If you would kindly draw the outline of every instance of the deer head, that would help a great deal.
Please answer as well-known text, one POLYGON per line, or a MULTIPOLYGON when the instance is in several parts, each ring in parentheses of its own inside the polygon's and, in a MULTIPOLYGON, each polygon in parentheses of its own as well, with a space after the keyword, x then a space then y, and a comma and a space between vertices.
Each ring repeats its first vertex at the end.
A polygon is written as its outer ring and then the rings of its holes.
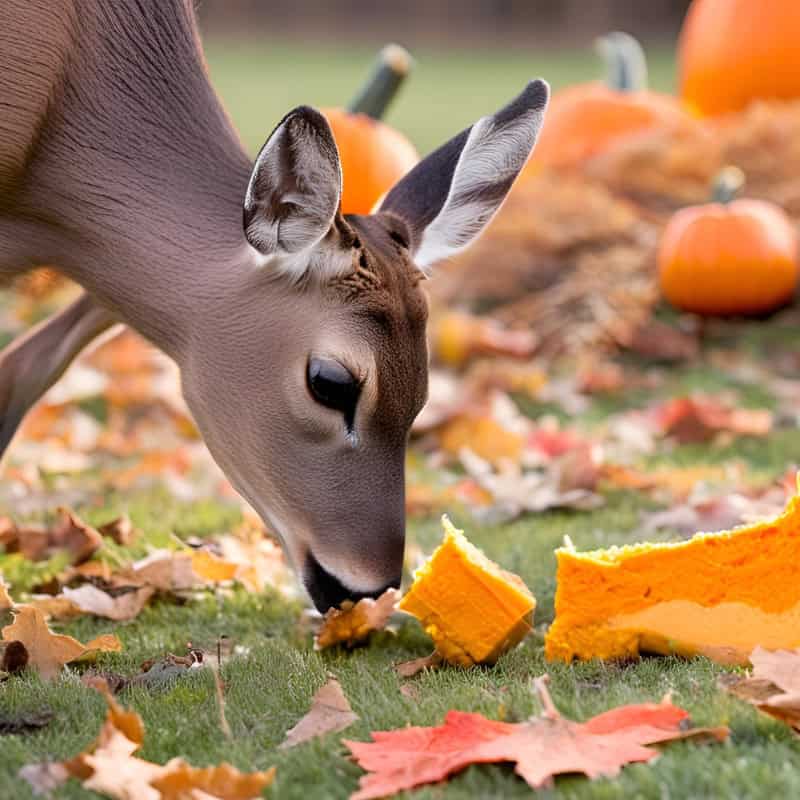
POLYGON ((344 217, 339 211, 342 177, 336 145, 324 116, 306 106, 294 110, 281 121, 257 156, 244 200, 245 244, 232 304, 209 303, 208 319, 187 363, 182 365, 184 392, 212 453, 238 489, 280 536, 316 607, 324 611, 344 600, 376 595, 400 582, 404 544, 404 458, 410 426, 425 401, 427 388, 426 301, 420 282, 434 264, 466 247, 484 228, 499 207, 533 148, 548 97, 547 84, 535 80, 511 103, 492 116, 485 117, 424 159, 388 193, 376 214, 344 217))

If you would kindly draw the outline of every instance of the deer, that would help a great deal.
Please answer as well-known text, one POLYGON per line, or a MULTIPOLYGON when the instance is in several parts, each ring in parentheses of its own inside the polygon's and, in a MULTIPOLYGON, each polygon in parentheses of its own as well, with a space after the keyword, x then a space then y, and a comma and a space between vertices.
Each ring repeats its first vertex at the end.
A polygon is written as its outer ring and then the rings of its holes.
POLYGON ((405 453, 411 424, 426 400, 428 368, 426 329, 428 306, 423 284, 434 265, 466 248, 491 221, 531 153, 543 121, 549 90, 544 80, 533 80, 502 109, 483 117, 424 158, 389 191, 371 215, 341 214, 342 172, 335 140, 323 114, 308 105, 292 109, 280 120, 253 161, 246 152, 210 81, 191 0, 4 0, 0 32, 0 280, 7 282, 42 264, 52 265, 81 288, 78 299, 0 351, 0 456, 6 450, 23 417, 87 345, 114 325, 128 325, 178 364, 183 395, 207 447, 231 483, 277 536, 314 605, 322 612, 347 600, 375 597, 401 582, 405 533, 405 453))

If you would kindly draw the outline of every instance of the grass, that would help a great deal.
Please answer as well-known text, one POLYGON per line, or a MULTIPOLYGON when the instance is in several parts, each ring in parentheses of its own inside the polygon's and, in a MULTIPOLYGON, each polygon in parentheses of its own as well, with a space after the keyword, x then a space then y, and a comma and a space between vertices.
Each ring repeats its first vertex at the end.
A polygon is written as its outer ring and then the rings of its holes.
MULTIPOLYGON (((387 121, 408 135, 424 155, 479 118, 507 103, 532 77, 544 77, 555 89, 577 82, 601 78, 604 70, 590 43, 584 51, 546 49, 487 51, 479 48, 435 50, 428 47, 413 50, 416 68, 387 114, 387 121)), ((254 154, 283 115, 296 105, 307 104, 323 107, 346 105, 369 72, 376 53, 384 41, 358 45, 306 44, 298 51, 298 45, 274 40, 232 42, 212 39, 205 44, 212 78, 250 152, 254 154)), ((661 46, 649 49, 650 84, 656 89, 671 90, 674 84, 673 56, 669 47, 661 46)))
MULTIPOLYGON (((268 798, 345 798, 355 789, 360 770, 347 759, 338 734, 284 752, 275 748, 306 709, 328 672, 337 675, 360 719, 345 735, 364 740, 371 730, 438 723, 449 708, 479 711, 491 717, 519 720, 539 710, 530 689, 531 678, 549 671, 554 700, 565 714, 580 720, 620 703, 660 699, 669 690, 699 724, 731 724, 731 742, 707 748, 684 743, 671 744, 653 765, 628 767, 614 780, 559 779, 543 798, 761 798, 800 795, 800 746, 784 726, 768 720, 718 690, 719 667, 704 659, 649 658, 623 665, 592 663, 568 666, 543 662, 542 634, 552 617, 556 570, 553 552, 567 532, 580 549, 636 540, 641 513, 650 501, 630 492, 609 493, 606 506, 591 513, 550 512, 501 526, 481 526, 462 514, 455 517, 489 556, 521 575, 538 597, 537 629, 527 641, 492 668, 446 669, 414 678, 415 698, 404 696, 391 664, 428 653, 429 642, 413 620, 403 623, 396 634, 379 633, 367 647, 351 652, 315 652, 299 605, 270 592, 258 597, 241 589, 208 595, 181 605, 160 601, 127 625, 83 618, 58 629, 84 639, 113 629, 124 642, 124 653, 102 656, 98 667, 132 675, 143 660, 183 650, 188 641, 208 646, 225 633, 247 651, 223 665, 227 715, 234 737, 228 741, 220 730, 212 677, 207 670, 192 674, 161 690, 132 689, 121 698, 143 716, 147 730, 141 757, 161 762, 180 755, 199 766, 227 760, 243 769, 279 768, 268 798)), ((409 133, 423 153, 505 100, 532 75, 542 74, 556 86, 593 77, 598 67, 592 54, 419 50, 417 71, 388 119, 409 133)), ((347 100, 368 68, 376 47, 310 47, 299 62, 294 48, 284 44, 212 41, 208 49, 212 74, 249 149, 255 150, 280 116, 296 103, 339 104, 347 100)), ((0 716, 50 708, 54 722, 37 732, 0 737, 0 797, 31 798, 31 790, 16 777, 23 764, 72 756, 94 739, 105 710, 99 695, 81 685, 76 671, 51 685, 30 674, 0 684, 0 716)), ((168 545, 174 536, 208 536, 233 526, 237 511, 211 502, 179 503, 157 488, 146 492, 107 495, 79 512, 98 524, 126 509, 149 544, 168 545)), ((684 446, 660 453, 647 464, 744 463, 751 472, 772 477, 782 474, 800 451, 800 432, 794 429, 722 446, 684 446)), ((655 394, 736 389, 747 404, 769 407, 773 401, 766 390, 701 363, 688 369, 670 369, 661 390, 596 401, 583 421, 593 425, 622 408, 643 405, 655 394)), ((409 795, 418 800, 527 797, 531 791, 505 766, 472 767, 443 786, 426 787, 409 795)), ((772 323, 721 333, 755 354, 798 345, 785 327, 772 323)), ((0 566, 14 585, 25 588, 61 565, 49 562, 36 570, 12 557, 1 557, 0 566)), ((440 536, 436 519, 411 520, 408 538, 429 552, 440 536)), ((671 59, 664 49, 651 55, 654 84, 671 86, 671 59)), ((88 798, 96 796, 71 780, 57 797, 88 798)))

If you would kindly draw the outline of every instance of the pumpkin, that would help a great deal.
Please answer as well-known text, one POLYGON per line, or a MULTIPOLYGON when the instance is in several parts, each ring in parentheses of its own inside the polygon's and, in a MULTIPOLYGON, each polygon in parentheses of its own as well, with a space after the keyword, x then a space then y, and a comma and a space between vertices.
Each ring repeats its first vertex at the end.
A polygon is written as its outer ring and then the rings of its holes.
POLYGON ((693 124, 674 97, 648 90, 646 60, 641 47, 635 38, 621 32, 614 32, 598 39, 598 48, 606 61, 608 74, 605 83, 597 81, 572 86, 556 93, 551 102, 533 155, 524 172, 526 177, 536 174, 542 167, 569 168, 579 166, 588 159, 604 152, 625 137, 661 127, 693 124))
POLYGON ((681 97, 690 109, 700 115, 717 115, 740 110, 756 99, 788 99, 800 97, 800 3, 795 0, 694 0, 687 13, 680 38, 678 55, 681 97))
POLYGON ((659 278, 662 295, 674 306, 683 310, 706 315, 756 315, 772 311, 791 301, 798 279, 798 242, 795 228, 783 210, 771 202, 754 199, 733 199, 744 181, 741 171, 733 166, 722 171, 716 181, 712 203, 684 208, 671 217, 663 233, 658 254, 659 278))
POLYGON ((796 569, 800 556, 800 497, 794 496, 778 518, 716 533, 699 533, 689 540, 669 543, 646 543, 580 553, 569 545, 557 550, 557 589, 555 597, 555 619, 545 638, 545 656, 552 660, 632 658, 641 651, 688 656, 701 654, 723 663, 747 664, 750 652, 758 645, 771 649, 790 649, 800 646, 800 587, 796 569))
POLYGON ((494 663, 499 656, 518 643, 530 632, 536 600, 519 577, 503 570, 490 560, 477 548, 445 516, 441 519, 446 537, 425 565, 416 571, 413 585, 399 603, 401 609, 417 617, 433 640, 440 655, 447 661, 464 666, 480 663, 494 663))
POLYGON ((372 75, 347 109, 327 108, 322 110, 330 125, 338 148, 343 176, 342 213, 367 214, 391 187, 418 162, 419 157, 412 143, 400 132, 380 121, 388 106, 410 70, 412 61, 406 50, 397 45, 387 45, 381 52, 372 75))

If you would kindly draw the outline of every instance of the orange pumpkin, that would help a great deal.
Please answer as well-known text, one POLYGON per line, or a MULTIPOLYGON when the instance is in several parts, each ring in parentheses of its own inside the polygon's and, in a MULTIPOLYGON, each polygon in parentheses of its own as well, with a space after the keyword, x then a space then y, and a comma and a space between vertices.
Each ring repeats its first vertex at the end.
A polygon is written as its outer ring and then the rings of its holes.
POLYGON ((688 108, 700 115, 718 115, 742 109, 755 99, 788 99, 800 97, 800 2, 796 0, 694 0, 688 11, 680 37, 679 52, 680 93, 688 108))
POLYGON ((798 281, 798 240, 796 230, 783 210, 770 202, 754 199, 733 199, 743 182, 742 171, 732 167, 724 169, 716 181, 713 203, 681 209, 670 220, 663 233, 658 255, 660 287, 664 297, 677 308, 704 315, 757 315, 775 310, 791 300, 798 281))
POLYGON ((543 167, 566 168, 579 166, 588 159, 606 151, 624 137, 667 125, 684 125, 693 123, 674 97, 646 90, 647 74, 645 56, 638 42, 628 34, 614 31, 598 40, 598 48, 606 60, 608 71, 606 83, 598 81, 572 86, 555 94, 546 113, 545 122, 533 155, 525 171, 526 177, 535 174, 543 167))
POLYGON ((379 121, 411 67, 411 59, 407 51, 397 45, 389 45, 380 52, 376 69, 362 90, 347 109, 333 108, 321 109, 331 126, 338 147, 343 174, 342 213, 364 214, 369 213, 381 197, 418 162, 419 157, 412 143, 402 133, 379 121))

